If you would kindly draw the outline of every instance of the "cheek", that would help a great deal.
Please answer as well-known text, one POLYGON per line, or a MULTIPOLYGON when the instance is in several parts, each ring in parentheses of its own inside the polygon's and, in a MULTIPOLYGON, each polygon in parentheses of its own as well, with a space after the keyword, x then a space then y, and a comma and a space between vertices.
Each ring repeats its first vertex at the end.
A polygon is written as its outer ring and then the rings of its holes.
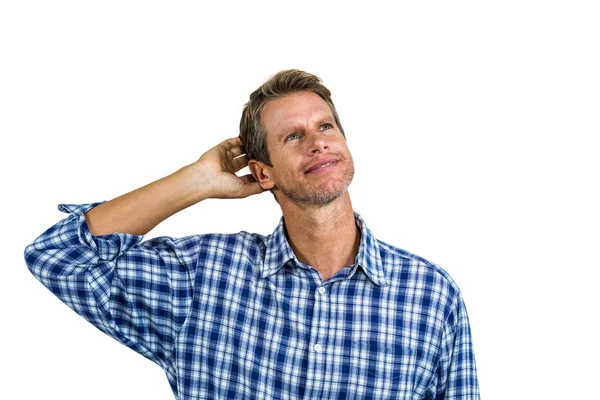
POLYGON ((272 159, 274 168, 272 172, 275 178, 282 178, 294 176, 298 175, 298 171, 301 170, 302 165, 297 157, 295 157, 291 154, 281 153, 276 159, 272 159))
POLYGON ((331 150, 334 152, 339 153, 350 154, 350 152, 346 142, 342 139, 341 141, 337 141, 334 143, 332 143, 331 150))

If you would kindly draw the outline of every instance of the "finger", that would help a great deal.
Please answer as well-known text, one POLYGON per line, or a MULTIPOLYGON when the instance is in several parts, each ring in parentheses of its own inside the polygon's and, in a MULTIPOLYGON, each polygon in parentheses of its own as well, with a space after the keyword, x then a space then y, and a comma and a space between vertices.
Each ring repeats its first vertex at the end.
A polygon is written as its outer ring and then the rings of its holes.
POLYGON ((226 150, 231 150, 235 147, 240 147, 241 145, 241 141, 238 136, 234 138, 230 138, 225 140, 218 145, 218 146, 223 148, 226 150))
POLYGON ((231 148, 233 149, 227 151, 228 157, 229 155, 232 159, 241 155, 244 154, 243 149, 239 146, 235 147, 231 148))
POLYGON ((248 166, 248 158, 246 155, 242 155, 232 160, 232 163, 235 170, 238 171, 242 169, 247 166, 248 166))
POLYGON ((235 147, 230 150, 227 150, 226 154, 228 159, 231 160, 244 154, 244 150, 240 147, 235 147))
POLYGON ((245 184, 249 184, 257 182, 253 176, 252 174, 247 174, 239 177, 245 184))
POLYGON ((245 183, 243 191, 245 196, 248 196, 257 194, 261 193, 265 191, 254 178, 251 174, 246 174, 248 175, 241 176, 240 179, 245 183))

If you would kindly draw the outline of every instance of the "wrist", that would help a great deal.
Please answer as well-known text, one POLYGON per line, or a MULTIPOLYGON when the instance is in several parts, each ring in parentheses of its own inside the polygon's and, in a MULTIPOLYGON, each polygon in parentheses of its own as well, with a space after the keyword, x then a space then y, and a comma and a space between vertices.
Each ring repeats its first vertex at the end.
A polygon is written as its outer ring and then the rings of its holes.
POLYGON ((203 167, 196 162, 186 166, 177 171, 173 174, 182 194, 182 200, 186 203, 186 207, 212 197, 210 190, 211 183, 206 172, 203 167))

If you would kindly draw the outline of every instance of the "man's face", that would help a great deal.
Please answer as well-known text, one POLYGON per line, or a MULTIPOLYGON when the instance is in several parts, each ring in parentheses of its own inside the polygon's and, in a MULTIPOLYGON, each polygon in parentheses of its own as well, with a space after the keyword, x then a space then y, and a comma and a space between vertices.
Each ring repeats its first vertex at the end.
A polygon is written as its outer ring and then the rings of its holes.
POLYGON ((261 121, 266 133, 266 142, 272 167, 262 164, 267 178, 267 186, 272 184, 275 188, 275 193, 280 203, 285 200, 283 196, 295 203, 318 205, 326 204, 345 194, 354 174, 354 164, 345 139, 336 124, 330 109, 326 102, 313 92, 299 92, 268 102, 263 110, 261 121))

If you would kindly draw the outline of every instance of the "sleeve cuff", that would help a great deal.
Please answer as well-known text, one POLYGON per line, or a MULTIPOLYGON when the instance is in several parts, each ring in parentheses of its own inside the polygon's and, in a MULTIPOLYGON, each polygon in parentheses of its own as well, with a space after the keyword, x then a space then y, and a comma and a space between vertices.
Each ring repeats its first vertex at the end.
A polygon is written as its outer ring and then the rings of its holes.
POLYGON ((91 209, 103 203, 104 202, 93 202, 95 203, 81 204, 58 204, 58 210, 62 212, 75 215, 80 214, 84 214, 91 209))
POLYGON ((71 214, 76 220, 79 242, 84 245, 92 249, 97 254, 99 258, 105 261, 112 261, 122 255, 122 254, 142 241, 144 236, 132 234, 116 232, 108 235, 96 236, 92 235, 87 224, 84 214, 91 209, 103 202, 97 202, 95 203, 83 204, 79 205, 71 204, 61 204, 57 207, 60 211, 71 214))

